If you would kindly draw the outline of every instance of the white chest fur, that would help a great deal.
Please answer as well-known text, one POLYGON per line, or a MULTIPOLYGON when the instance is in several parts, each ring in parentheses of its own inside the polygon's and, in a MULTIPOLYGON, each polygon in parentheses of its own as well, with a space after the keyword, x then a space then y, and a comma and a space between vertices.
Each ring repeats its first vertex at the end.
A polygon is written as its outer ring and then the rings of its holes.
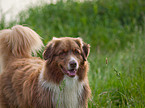
POLYGON ((57 104, 57 106, 56 104, 57 108, 81 108, 79 101, 79 99, 81 99, 82 92, 84 83, 83 82, 79 82, 78 79, 78 77, 77 76, 73 78, 71 78, 67 76, 66 75, 60 85, 52 84, 54 83, 43 81, 41 81, 41 85, 46 88, 48 88, 53 91, 52 97, 52 101, 57 104))

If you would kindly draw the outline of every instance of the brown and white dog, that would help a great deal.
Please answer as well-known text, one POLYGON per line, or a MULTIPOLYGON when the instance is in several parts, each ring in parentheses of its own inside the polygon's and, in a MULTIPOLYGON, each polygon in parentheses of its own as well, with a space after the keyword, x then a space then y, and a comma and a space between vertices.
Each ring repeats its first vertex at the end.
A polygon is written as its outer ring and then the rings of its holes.
POLYGON ((2 66, 2 72, 0 76, 0 108, 88 108, 88 98, 90 97, 91 91, 89 86, 87 74, 88 68, 87 56, 88 58, 90 48, 88 44, 84 43, 81 38, 72 38, 68 37, 60 38, 53 38, 47 45, 43 55, 44 60, 37 57, 32 57, 32 52, 35 54, 37 50, 40 50, 43 44, 38 34, 31 29, 20 25, 17 25, 11 28, 13 29, 8 29, 0 31, 0 57, 2 66))

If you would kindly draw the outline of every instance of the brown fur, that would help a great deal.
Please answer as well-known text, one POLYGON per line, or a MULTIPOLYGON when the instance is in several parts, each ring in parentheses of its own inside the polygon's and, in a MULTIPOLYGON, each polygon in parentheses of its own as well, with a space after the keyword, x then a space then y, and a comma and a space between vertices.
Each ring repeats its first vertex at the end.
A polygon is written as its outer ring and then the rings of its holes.
MULTIPOLYGON (((40 50, 43 45, 41 41, 39 35, 29 28, 18 25, 12 28, 12 30, 8 29, 9 30, 4 30, 0 32, 0 53, 2 68, 2 72, 0 76, 0 108, 54 108, 58 107, 56 102, 52 100, 54 100, 55 96, 53 96, 54 92, 52 88, 48 86, 49 87, 44 87, 39 83, 43 82, 50 83, 56 87, 60 87, 63 80, 66 75, 62 72, 61 67, 67 68, 67 64, 69 63, 70 57, 74 57, 78 61, 79 67, 77 71, 76 76, 78 76, 78 82, 82 83, 83 87, 81 93, 78 97, 79 104, 78 108, 88 108, 87 102, 91 92, 88 81, 87 73, 88 69, 88 65, 87 58, 89 54, 89 45, 85 43, 79 38, 71 38, 67 37, 63 38, 55 38, 49 42, 43 54, 44 60, 31 56, 31 52, 35 53, 35 50, 40 50)), ((64 103, 64 106, 66 104, 71 104, 69 103, 64 103)))

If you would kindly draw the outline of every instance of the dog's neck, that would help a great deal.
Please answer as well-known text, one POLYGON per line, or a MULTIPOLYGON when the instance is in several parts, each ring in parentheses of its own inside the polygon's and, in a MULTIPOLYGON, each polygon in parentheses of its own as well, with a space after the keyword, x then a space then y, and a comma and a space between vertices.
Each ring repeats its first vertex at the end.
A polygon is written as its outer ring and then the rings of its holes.
POLYGON ((43 89, 48 89, 48 90, 53 92, 52 102, 55 104, 56 104, 61 108, 77 108, 81 107, 79 105, 79 99, 83 96, 81 96, 83 91, 83 87, 85 83, 78 80, 78 76, 76 76, 73 78, 67 77, 69 76, 64 76, 64 77, 60 84, 57 84, 53 82, 48 82, 48 81, 43 79, 44 75, 43 73, 44 71, 42 70, 39 77, 39 81, 40 87, 41 85, 43 89))

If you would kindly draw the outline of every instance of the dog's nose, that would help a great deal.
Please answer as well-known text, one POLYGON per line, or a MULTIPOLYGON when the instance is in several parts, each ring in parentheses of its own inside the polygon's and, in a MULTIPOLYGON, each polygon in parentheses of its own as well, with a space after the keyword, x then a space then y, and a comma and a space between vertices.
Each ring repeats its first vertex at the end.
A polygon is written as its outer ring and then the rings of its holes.
POLYGON ((70 61, 69 64, 72 69, 76 68, 77 64, 74 60, 72 61, 70 61))

